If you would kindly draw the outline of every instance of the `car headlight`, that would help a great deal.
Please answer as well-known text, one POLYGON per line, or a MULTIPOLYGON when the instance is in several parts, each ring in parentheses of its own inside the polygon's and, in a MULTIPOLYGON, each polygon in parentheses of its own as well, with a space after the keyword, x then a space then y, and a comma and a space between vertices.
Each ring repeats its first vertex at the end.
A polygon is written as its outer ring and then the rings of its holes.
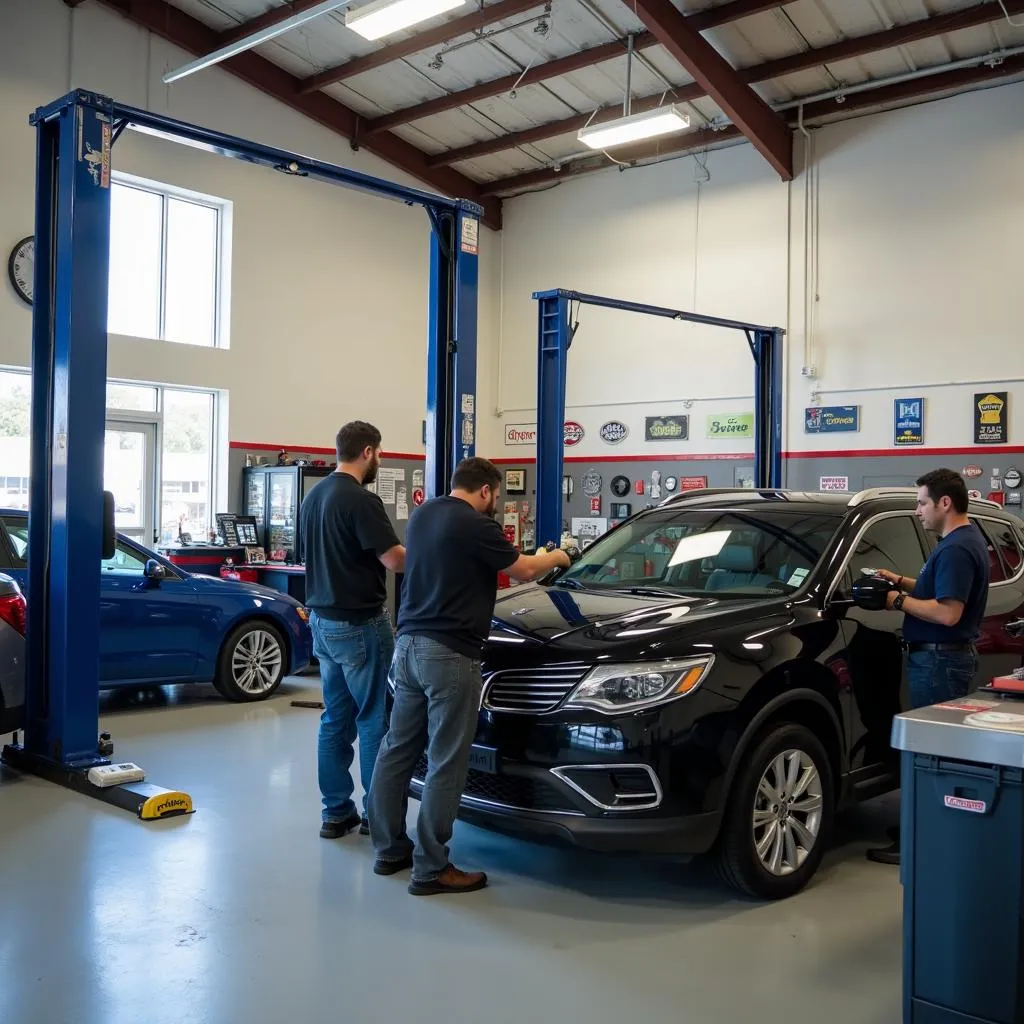
POLYGON ((296 607, 296 612, 299 618, 304 622, 308 624, 310 616, 309 611, 306 607, 302 606, 296 607))
POLYGON ((654 662, 602 665, 593 669, 571 693, 564 706, 571 708, 590 708, 604 712, 641 709, 680 698, 696 690, 711 668, 714 660, 713 656, 654 662))

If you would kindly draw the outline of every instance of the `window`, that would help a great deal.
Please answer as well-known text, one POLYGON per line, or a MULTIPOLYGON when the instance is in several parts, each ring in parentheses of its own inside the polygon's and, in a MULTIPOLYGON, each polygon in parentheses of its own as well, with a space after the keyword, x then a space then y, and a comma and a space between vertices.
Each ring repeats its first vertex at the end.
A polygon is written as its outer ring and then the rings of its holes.
POLYGON ((214 511, 212 501, 214 473, 215 396, 209 392, 164 388, 163 396, 162 490, 160 504, 160 543, 173 543, 181 533, 190 534, 194 541, 205 540, 207 532, 212 526, 214 511))
POLYGON ((147 560, 118 540, 113 558, 100 561, 103 572, 127 572, 135 574, 143 574, 147 560))
POLYGON ((990 520, 979 521, 971 519, 975 525, 979 526, 988 543, 988 549, 990 569, 990 583, 1006 582, 1016 576, 1024 562, 1024 554, 1012 529, 1009 525, 990 520))
POLYGON ((108 330, 113 333, 210 347, 227 345, 227 283, 229 270, 230 203, 123 176, 112 183, 108 330))
POLYGON ((30 445, 30 405, 31 387, 29 374, 13 371, 0 371, 0 468, 4 474, 0 479, 0 506, 17 509, 27 509, 29 501, 30 445))
POLYGON ((574 581, 588 588, 620 589, 651 585, 683 594, 714 593, 716 597, 768 597, 797 592, 805 583, 836 531, 838 520, 830 516, 781 511, 765 512, 694 509, 660 511, 630 521, 591 545, 559 581, 574 581))
POLYGON ((28 538, 28 522, 27 517, 16 517, 8 516, 3 519, 10 545, 13 563, 12 568, 25 568, 27 564, 28 538))
POLYGON ((863 534, 849 563, 846 578, 847 590, 853 580, 872 575, 879 569, 886 569, 907 577, 916 578, 924 564, 924 555, 914 517, 910 515, 898 515, 875 521, 863 534))

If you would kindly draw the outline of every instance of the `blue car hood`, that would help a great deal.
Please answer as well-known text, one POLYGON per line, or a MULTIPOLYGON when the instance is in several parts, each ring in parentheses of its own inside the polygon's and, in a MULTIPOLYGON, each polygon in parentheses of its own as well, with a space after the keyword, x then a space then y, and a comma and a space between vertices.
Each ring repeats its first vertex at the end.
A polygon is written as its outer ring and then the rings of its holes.
POLYGON ((262 585, 249 582, 228 580, 203 574, 192 574, 191 579, 207 593, 241 594, 259 599, 279 601, 297 608, 302 604, 286 593, 262 585))

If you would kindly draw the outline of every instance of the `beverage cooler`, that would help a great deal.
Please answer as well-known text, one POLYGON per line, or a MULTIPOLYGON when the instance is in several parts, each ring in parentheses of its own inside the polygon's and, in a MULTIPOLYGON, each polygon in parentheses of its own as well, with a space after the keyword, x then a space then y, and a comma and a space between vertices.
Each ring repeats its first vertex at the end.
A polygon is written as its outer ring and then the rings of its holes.
POLYGON ((294 564, 305 562, 298 529, 299 516, 302 502, 315 484, 333 471, 330 467, 315 466, 256 466, 243 469, 243 513, 255 518, 260 545, 265 548, 268 559, 294 564), (283 559, 275 556, 275 552, 283 552, 283 559))

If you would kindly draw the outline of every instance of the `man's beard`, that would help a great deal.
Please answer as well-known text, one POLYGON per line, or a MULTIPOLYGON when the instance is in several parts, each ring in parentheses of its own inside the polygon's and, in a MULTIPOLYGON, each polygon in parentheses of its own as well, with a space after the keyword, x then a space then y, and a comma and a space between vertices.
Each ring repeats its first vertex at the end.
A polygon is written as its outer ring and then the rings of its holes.
POLYGON ((486 515, 492 518, 496 518, 497 510, 497 497, 493 495, 485 511, 486 515))
POLYGON ((378 476, 379 464, 379 458, 375 456, 372 462, 368 466, 362 482, 364 486, 374 483, 378 476))

